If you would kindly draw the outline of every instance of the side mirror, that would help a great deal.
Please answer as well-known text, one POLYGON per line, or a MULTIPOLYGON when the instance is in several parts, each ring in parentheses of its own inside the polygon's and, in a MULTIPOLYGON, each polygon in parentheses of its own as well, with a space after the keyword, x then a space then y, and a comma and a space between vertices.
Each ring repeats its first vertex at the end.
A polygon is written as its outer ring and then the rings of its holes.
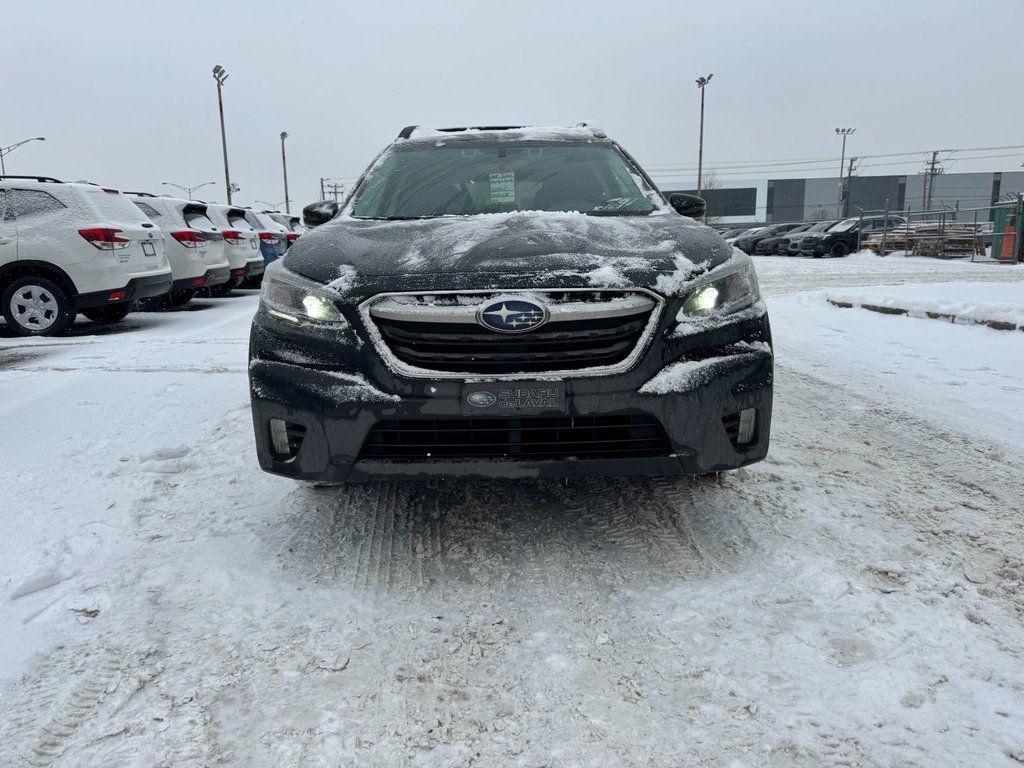
POLYGON ((670 195, 669 200, 670 204, 679 214, 693 218, 704 217, 706 210, 706 200, 697 196, 685 193, 678 192, 670 195))
POLYGON ((336 215, 339 209, 338 203, 334 201, 318 201, 303 208, 303 221, 306 227, 312 228, 328 222, 336 215))

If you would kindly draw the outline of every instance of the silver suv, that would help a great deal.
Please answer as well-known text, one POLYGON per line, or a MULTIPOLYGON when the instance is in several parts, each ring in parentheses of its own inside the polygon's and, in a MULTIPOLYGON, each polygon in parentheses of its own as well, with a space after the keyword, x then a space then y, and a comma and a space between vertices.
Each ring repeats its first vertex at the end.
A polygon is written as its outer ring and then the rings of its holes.
POLYGON ((171 283, 171 270, 164 252, 163 234, 120 191, 87 183, 66 183, 47 177, 0 176, 0 299, 3 316, 10 331, 21 336, 56 335, 68 330, 79 312, 95 322, 116 322, 129 313, 133 301, 166 293, 171 283))

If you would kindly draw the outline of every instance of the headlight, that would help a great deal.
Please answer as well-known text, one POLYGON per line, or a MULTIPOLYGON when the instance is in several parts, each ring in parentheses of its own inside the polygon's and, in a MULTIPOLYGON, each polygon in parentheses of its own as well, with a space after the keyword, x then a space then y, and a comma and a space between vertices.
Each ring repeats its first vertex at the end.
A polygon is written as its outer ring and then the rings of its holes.
POLYGON ((676 318, 677 322, 685 322, 689 320, 731 314, 751 306, 761 298, 752 260, 745 258, 713 271, 699 280, 687 295, 676 318))
POLYGON ((260 301, 262 309, 275 317, 296 323, 305 322, 320 324, 345 324, 345 320, 329 293, 324 290, 324 286, 287 270, 280 262, 275 262, 267 268, 263 278, 260 301))

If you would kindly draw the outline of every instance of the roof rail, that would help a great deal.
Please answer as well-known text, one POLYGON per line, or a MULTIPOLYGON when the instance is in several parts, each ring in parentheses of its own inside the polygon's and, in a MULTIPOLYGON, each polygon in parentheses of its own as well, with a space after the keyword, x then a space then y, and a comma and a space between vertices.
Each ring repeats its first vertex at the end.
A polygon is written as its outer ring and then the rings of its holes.
POLYGON ((52 177, 27 175, 0 175, 0 179, 34 180, 39 182, 60 183, 64 183, 60 180, 52 177))
POLYGON ((456 127, 440 128, 435 130, 443 132, 457 132, 473 130, 476 131, 490 131, 513 130, 521 129, 528 126, 465 126, 463 127, 456 127))
POLYGON ((154 198, 158 196, 154 194, 146 192, 140 192, 123 190, 122 193, 126 195, 130 195, 134 196, 143 197, 154 198))
MULTIPOLYGON (((461 126, 432 129, 442 133, 454 133, 470 131, 511 131, 528 129, 532 126, 514 125, 479 125, 475 126, 461 126)), ((596 138, 608 138, 604 130, 582 120, 572 128, 589 131, 596 138)), ((404 127, 398 137, 402 139, 410 139, 422 126, 412 125, 404 127)))

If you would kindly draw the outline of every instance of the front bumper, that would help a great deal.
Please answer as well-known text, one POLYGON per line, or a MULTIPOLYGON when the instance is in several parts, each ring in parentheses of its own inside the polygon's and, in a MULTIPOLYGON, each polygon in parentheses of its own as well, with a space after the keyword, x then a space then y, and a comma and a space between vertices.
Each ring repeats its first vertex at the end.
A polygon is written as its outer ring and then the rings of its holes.
MULTIPOLYGON (((665 343, 662 330, 636 366, 623 374, 563 379, 566 406, 558 415, 568 420, 616 416, 654 419, 664 432, 668 447, 658 455, 589 458, 572 456, 539 459, 512 455, 496 458, 432 458, 428 456, 386 459, 366 456, 367 439, 380 422, 472 419, 465 414, 463 381, 448 379, 412 379, 396 376, 382 364, 371 344, 362 346, 362 358, 370 363, 357 372, 348 366, 326 365, 312 353, 303 361, 303 348, 285 327, 260 312, 254 321, 250 344, 250 393, 258 458, 265 471, 298 479, 337 482, 362 482, 380 478, 405 479, 478 476, 515 478, 603 475, 695 475, 741 467, 764 458, 768 450, 772 408, 773 359, 767 315, 760 314, 679 342, 665 343), (684 358, 694 372, 662 395, 640 391, 643 386, 684 358), (745 409, 755 409, 756 418, 753 438, 740 445, 726 425, 745 409), (275 450, 270 420, 280 420, 296 438, 293 451, 285 454, 275 450), (690 351, 680 356, 680 343, 690 351)), ((536 381, 538 377, 522 376, 521 382, 536 381)))

